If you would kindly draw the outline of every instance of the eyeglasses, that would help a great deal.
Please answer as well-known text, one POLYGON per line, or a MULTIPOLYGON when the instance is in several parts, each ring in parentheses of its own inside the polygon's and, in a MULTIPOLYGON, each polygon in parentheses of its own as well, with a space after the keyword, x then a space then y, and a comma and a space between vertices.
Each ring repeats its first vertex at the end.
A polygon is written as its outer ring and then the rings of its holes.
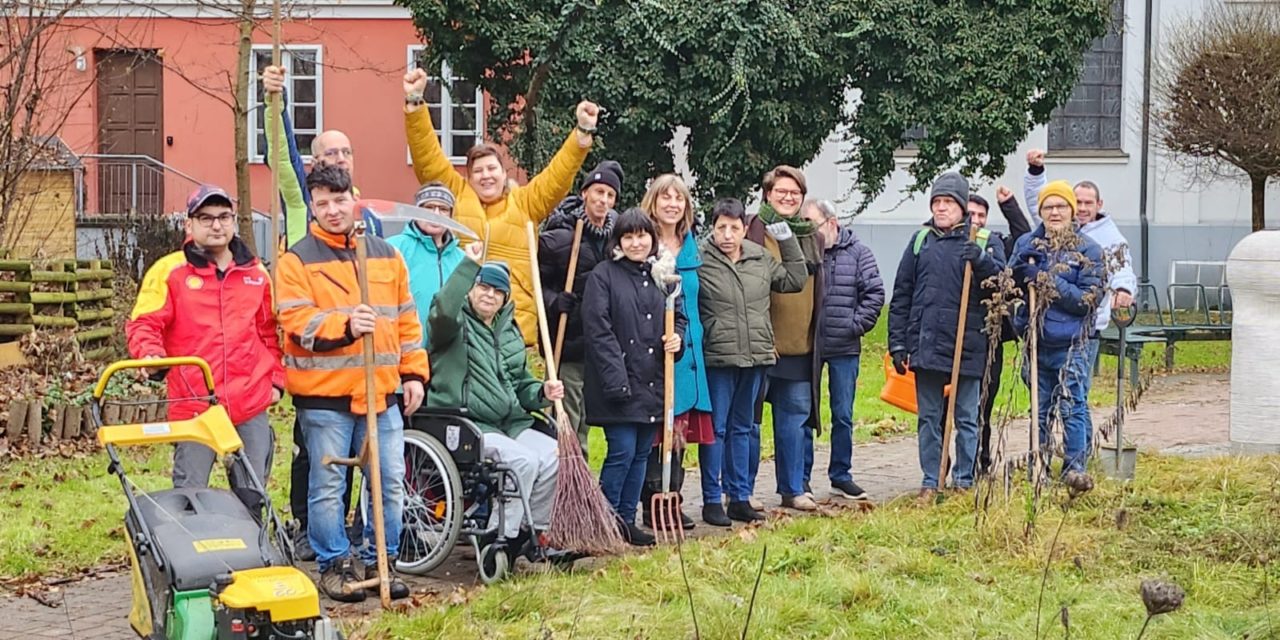
POLYGON ((771 192, 781 198, 796 199, 800 198, 803 195, 801 191, 797 190, 787 190, 774 188, 771 192))
POLYGON ((234 213, 222 214, 224 215, 214 216, 198 215, 191 218, 202 227, 207 228, 212 228, 215 222, 222 226, 228 226, 234 223, 236 217, 234 213))
POLYGON ((331 159, 335 159, 341 156, 347 158, 353 158, 353 150, 349 147, 343 147, 341 148, 332 148, 325 150, 322 154, 323 157, 331 159))
POLYGON ((1069 205, 1063 204, 1058 204, 1054 205, 1041 206, 1041 211, 1048 213, 1062 213, 1069 212, 1071 208, 1069 205))

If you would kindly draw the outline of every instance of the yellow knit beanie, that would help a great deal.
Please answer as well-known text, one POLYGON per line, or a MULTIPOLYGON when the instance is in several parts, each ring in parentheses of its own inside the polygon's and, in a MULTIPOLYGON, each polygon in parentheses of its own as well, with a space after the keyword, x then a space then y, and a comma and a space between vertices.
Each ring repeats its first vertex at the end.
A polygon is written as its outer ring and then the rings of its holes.
POLYGON ((1077 211, 1077 201, 1072 187, 1066 180, 1057 180, 1048 183, 1040 190, 1037 205, 1038 210, 1042 208, 1045 201, 1049 196, 1058 196, 1064 199, 1071 208, 1073 218, 1077 211))

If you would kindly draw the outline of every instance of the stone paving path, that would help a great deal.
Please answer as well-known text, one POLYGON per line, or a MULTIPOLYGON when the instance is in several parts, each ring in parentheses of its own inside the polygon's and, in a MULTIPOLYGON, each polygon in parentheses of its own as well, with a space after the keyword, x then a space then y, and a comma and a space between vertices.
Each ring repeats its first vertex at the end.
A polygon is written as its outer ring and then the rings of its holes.
MULTIPOLYGON (((1142 406, 1126 419, 1125 438, 1134 440, 1141 448, 1164 450, 1188 456, 1227 453, 1229 375, 1194 374, 1157 378, 1142 400, 1142 406)), ((51 596, 56 606, 46 606, 32 599, 0 595, 0 638, 67 638, 105 640, 131 640, 136 638, 126 619, 130 601, 128 573, 111 574, 65 586, 51 596)), ((905 437, 883 442, 857 445, 854 455, 855 477, 876 502, 883 502, 914 490, 919 480, 915 437, 905 437)), ((450 559, 430 576, 409 579, 416 593, 445 593, 459 587, 469 588, 478 584, 473 553, 461 543, 450 559)), ((770 509, 779 508, 772 462, 765 462, 761 465, 755 494, 770 509)), ((831 500, 825 474, 829 453, 820 447, 815 456, 813 488, 820 502, 831 500)), ((701 503, 696 472, 690 471, 684 489, 687 513, 697 519, 701 503)), ((342 609, 331 608, 329 613, 343 616, 374 609, 376 598, 362 606, 342 605, 342 609)), ((1022 443, 1026 438, 1026 423, 1012 427, 1006 437, 1009 443, 1022 443)), ((698 537, 721 534, 728 531, 700 523, 691 533, 698 537)), ((1096 411, 1094 420, 1102 420, 1110 411, 1096 411)), ((314 563, 306 567, 314 573, 314 563)))

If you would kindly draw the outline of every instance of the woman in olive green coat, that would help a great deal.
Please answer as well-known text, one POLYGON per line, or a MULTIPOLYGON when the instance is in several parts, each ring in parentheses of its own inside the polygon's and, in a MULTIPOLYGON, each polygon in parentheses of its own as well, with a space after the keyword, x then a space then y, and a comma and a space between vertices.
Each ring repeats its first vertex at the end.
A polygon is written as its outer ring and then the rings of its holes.
POLYGON ((749 480, 750 456, 759 455, 758 434, 754 429, 754 404, 766 369, 776 361, 770 306, 771 292, 789 293, 801 290, 809 276, 801 247, 785 221, 765 227, 780 245, 781 263, 760 245, 745 239, 745 209, 739 200, 727 197, 716 202, 712 214, 713 233, 701 245, 699 308, 704 327, 704 350, 716 443, 699 445, 704 521, 715 526, 730 526, 730 519, 748 522, 765 518, 749 505, 749 480), (725 493, 729 500, 727 514, 722 502, 725 493))

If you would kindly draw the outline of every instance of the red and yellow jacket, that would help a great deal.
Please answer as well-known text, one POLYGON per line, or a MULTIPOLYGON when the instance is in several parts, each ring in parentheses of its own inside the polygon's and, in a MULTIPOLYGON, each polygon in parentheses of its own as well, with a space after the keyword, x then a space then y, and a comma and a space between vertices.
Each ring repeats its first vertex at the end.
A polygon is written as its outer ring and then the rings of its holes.
MULTIPOLYGON (((198 356, 208 362, 214 375, 217 396, 235 424, 243 423, 269 407, 273 387, 283 390, 285 382, 272 303, 271 283, 269 274, 240 238, 233 238, 230 247, 234 261, 223 273, 189 240, 182 249, 158 260, 146 273, 125 331, 132 357, 198 356)), ((167 374, 170 419, 177 420, 192 418, 208 406, 194 399, 206 394, 201 372, 193 367, 181 367, 167 374)))
MULTIPOLYGON (((365 415, 371 406, 365 392, 362 342, 351 335, 349 314, 360 302, 354 237, 330 234, 312 222, 309 233, 282 256, 277 270, 280 322, 285 332, 286 385, 295 407, 339 410, 365 415)), ((403 381, 416 380, 425 383, 429 375, 427 356, 422 346, 421 327, 410 291, 407 268, 396 250, 381 238, 369 236, 367 240, 368 259, 369 303, 378 315, 374 334, 376 398, 372 402, 375 413, 386 411, 390 396, 403 381)))

